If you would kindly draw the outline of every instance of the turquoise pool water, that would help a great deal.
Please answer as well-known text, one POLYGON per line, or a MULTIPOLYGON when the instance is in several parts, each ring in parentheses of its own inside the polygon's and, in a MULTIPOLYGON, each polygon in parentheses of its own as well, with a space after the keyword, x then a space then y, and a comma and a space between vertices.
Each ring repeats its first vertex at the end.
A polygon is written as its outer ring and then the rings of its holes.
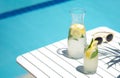
MULTIPOLYGON (((120 17, 120 11, 119 9, 120 5, 120 1, 118 0, 113 1, 113 0, 98 1, 94 0, 90 1, 86 0, 72 0, 68 1, 62 0, 51 1, 46 0, 35 2, 32 0, 31 1, 31 3, 25 2, 23 6, 22 5, 21 3, 17 4, 16 7, 13 7, 12 2, 9 0, 7 4, 5 5, 4 5, 0 2, 1 5, 0 6, 6 6, 10 7, 8 8, 3 7, 0 11, 0 59, 0 78, 16 78, 21 75, 27 72, 21 67, 21 66, 16 63, 16 58, 17 56, 30 51, 46 45, 62 39, 66 38, 68 33, 68 29, 71 23, 71 17, 69 11, 71 8, 76 7, 86 8, 85 25, 87 30, 88 30, 101 26, 107 26, 119 32, 120 32, 120 21, 119 23, 120 17)), ((19 2, 21 0, 17 1, 19 2)))

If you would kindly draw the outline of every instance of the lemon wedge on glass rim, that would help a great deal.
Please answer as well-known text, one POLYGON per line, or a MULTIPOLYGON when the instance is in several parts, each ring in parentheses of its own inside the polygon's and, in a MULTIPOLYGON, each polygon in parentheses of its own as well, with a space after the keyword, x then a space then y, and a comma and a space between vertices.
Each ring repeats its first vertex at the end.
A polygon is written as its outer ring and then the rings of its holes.
POLYGON ((85 57, 89 58, 90 59, 91 59, 97 56, 98 54, 98 50, 97 45, 98 41, 97 40, 93 40, 93 38, 90 44, 85 51, 85 57))

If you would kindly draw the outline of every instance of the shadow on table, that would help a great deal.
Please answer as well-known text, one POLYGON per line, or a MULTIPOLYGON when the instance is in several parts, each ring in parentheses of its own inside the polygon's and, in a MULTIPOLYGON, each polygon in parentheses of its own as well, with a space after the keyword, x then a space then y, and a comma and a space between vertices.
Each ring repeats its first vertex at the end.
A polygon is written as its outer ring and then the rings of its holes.
MULTIPOLYGON (((120 49, 116 48, 114 49, 114 48, 106 47, 106 49, 103 50, 107 51, 107 53, 106 52, 101 52, 103 56, 103 55, 107 57, 102 58, 98 60, 100 60, 105 58, 114 57, 109 61, 106 64, 109 66, 107 68, 109 68, 112 67, 113 65, 115 65, 120 62, 120 49), (109 55, 109 53, 108 52, 112 53, 112 55, 109 55), (109 56, 108 55, 109 55, 109 56)), ((73 59, 68 56, 68 51, 67 48, 60 48, 57 51, 58 54, 62 55, 68 58, 73 59)), ((76 69, 78 72, 84 73, 84 71, 83 71, 83 66, 78 66, 78 67, 76 67, 76 69)), ((117 78, 120 78, 120 75, 117 76, 117 78)), ((118 43, 120 45, 120 43, 118 43)))
POLYGON ((14 16, 25 13, 33 11, 38 9, 47 7, 57 4, 62 3, 67 1, 69 0, 50 0, 52 1, 48 1, 41 3, 40 3, 33 5, 22 8, 21 8, 14 10, 10 11, 0 14, 0 20, 3 19, 14 16))
MULTIPOLYGON (((107 46, 105 50, 113 54, 114 55, 107 56, 101 59, 112 57, 113 57, 110 61, 106 63, 108 65, 108 69, 109 68, 116 64, 120 62, 120 49, 116 48, 116 49, 108 47, 107 46)), ((120 46, 120 43, 118 43, 119 44, 120 46)))
POLYGON ((119 76, 116 78, 120 78, 120 74, 119 76))
POLYGON ((69 56, 68 53, 68 49, 66 48, 59 48, 57 51, 58 54, 62 55, 67 58, 77 60, 78 59, 82 59, 80 58, 74 58, 69 56))
POLYGON ((68 57, 68 52, 67 48, 59 48, 57 51, 57 53, 66 57, 68 57))
MULTIPOLYGON (((113 53, 114 52, 118 52, 119 54, 114 56, 110 56, 110 57, 114 57, 114 58, 110 60, 110 61, 106 63, 108 66, 108 68, 113 67, 111 66, 115 65, 120 62, 120 50, 116 49, 118 50, 115 49, 111 49, 113 53)), ((120 74, 119 76, 116 77, 119 78, 120 78, 120 74)))
POLYGON ((79 66, 75 68, 77 69, 76 70, 79 72, 84 74, 84 67, 83 66, 79 66))
MULTIPOLYGON (((112 57, 112 59, 106 63, 108 66, 107 68, 113 67, 111 66, 118 64, 116 63, 120 63, 120 49, 116 48, 115 47, 111 45, 111 46, 115 48, 106 47, 106 49, 103 49, 106 51, 112 53, 112 55, 109 55, 101 59, 108 58, 112 57)), ((118 75, 117 78, 120 78, 120 75, 118 75)), ((120 43, 116 43, 119 45, 120 47, 120 43)), ((107 54, 102 54, 105 55, 107 54)))
POLYGON ((68 52, 67 48, 59 48, 57 51, 57 53, 64 56, 65 57, 70 58, 68 54, 68 52))
MULTIPOLYGON (((68 58, 72 59, 74 59, 68 56, 68 52, 67 48, 59 48, 57 51, 58 54, 63 55, 63 56, 68 58)), ((77 68, 76 66, 76 70, 79 72, 84 74, 84 71, 83 66, 78 66, 77 68)))

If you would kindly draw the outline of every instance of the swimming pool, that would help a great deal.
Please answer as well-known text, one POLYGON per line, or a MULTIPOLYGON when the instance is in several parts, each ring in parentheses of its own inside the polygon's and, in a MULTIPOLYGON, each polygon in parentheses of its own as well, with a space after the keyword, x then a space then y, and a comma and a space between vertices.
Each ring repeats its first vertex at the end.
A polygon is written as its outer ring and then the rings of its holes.
MULTIPOLYGON (((85 25, 87 30, 101 26, 107 26, 119 32, 120 32, 120 26, 119 28, 120 23, 119 21, 120 15, 119 17, 120 11, 118 10, 120 6, 120 2, 119 1, 105 0, 104 2, 100 1, 92 0, 94 1, 83 0, 79 0, 67 1, 63 0, 59 1, 60 0, 53 1, 43 0, 43 2, 34 2, 34 4, 29 4, 29 7, 26 8, 25 4, 23 9, 22 7, 22 10, 20 5, 17 9, 18 10, 15 9, 11 11, 11 9, 1 10, 0 19, 0 53, 1 51, 0 58, 0 62, 1 60, 0 67, 0 77, 3 78, 15 78, 25 73, 26 73, 26 71, 16 63, 16 58, 17 56, 29 51, 33 50, 46 45, 62 39, 66 38, 68 34, 68 29, 71 23, 71 17, 69 11, 71 8, 76 7, 86 8, 85 25), (7 16, 2 16, 2 15, 6 15, 7 16)), ((27 3, 26 1, 26 5, 28 5, 27 3)))

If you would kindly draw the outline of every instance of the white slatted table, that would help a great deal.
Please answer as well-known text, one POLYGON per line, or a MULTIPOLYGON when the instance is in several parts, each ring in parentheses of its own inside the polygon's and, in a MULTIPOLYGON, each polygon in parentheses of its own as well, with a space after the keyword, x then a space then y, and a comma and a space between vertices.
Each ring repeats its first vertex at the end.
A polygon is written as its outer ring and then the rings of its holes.
MULTIPOLYGON (((92 34, 99 31, 109 31, 113 32, 115 36, 112 41, 107 44, 103 44, 99 46, 99 55, 98 68, 96 74, 89 75, 85 75, 85 74, 81 72, 83 68, 83 59, 76 60, 68 58, 65 56, 58 53, 58 50, 61 48, 67 48, 67 39, 62 40, 49 45, 43 47, 32 51, 21 55, 16 58, 17 62, 26 69, 37 78, 120 78, 120 44, 118 44, 118 42, 120 43, 120 33, 117 32, 106 27, 101 27, 94 29, 87 32, 87 39, 88 43, 89 43, 92 37, 91 38, 91 34, 92 34)), ((65 51, 67 50, 63 50, 65 51)), ((66 52, 62 52, 64 53, 66 52)))

